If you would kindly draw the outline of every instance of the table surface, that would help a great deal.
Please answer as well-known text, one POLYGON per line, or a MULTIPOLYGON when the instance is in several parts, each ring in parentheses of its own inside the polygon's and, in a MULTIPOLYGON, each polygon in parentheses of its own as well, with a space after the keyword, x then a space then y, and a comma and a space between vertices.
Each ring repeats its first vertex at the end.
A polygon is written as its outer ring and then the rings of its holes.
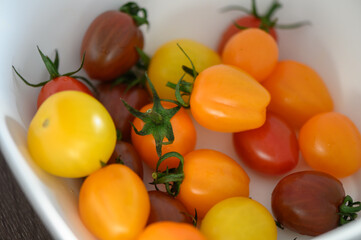
POLYGON ((23 193, 4 159, 4 158, 0 151, 0 240, 47 240, 52 238, 35 212, 23 193))

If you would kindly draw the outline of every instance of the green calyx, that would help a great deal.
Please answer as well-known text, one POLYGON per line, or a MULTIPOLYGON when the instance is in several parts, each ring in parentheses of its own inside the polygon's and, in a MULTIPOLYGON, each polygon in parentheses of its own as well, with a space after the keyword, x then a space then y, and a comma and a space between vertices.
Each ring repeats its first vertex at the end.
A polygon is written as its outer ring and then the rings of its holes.
POLYGON ((162 157, 162 146, 173 143, 174 139, 173 129, 170 121, 173 116, 179 111, 180 107, 178 104, 175 108, 166 109, 161 105, 161 101, 146 73, 145 74, 146 78, 153 95, 153 108, 144 113, 137 110, 132 107, 127 103, 123 99, 122 101, 125 106, 131 114, 140 119, 145 123, 141 130, 136 129, 136 128, 132 123, 132 126, 136 134, 144 136, 152 134, 155 140, 156 146, 156 150, 158 157, 162 157), (166 137, 167 141, 164 141, 166 137))
POLYGON ((177 84, 175 84, 171 82, 167 82, 166 86, 175 89, 175 95, 176 99, 178 102, 178 104, 185 108, 189 108, 190 106, 189 100, 193 87, 194 82, 198 74, 194 65, 193 62, 189 56, 179 44, 177 42, 177 45, 182 52, 187 58, 191 64, 192 68, 183 65, 181 69, 185 72, 184 73, 178 81, 177 84), (193 82, 190 83, 184 80, 183 81, 185 74, 190 74, 193 78, 193 82), (184 95, 189 97, 187 102, 183 99, 184 95))
POLYGON ((356 219, 358 215, 357 216, 357 212, 361 211, 361 205, 360 201, 354 202, 352 198, 348 195, 344 198, 344 199, 342 204, 339 207, 339 212, 338 214, 340 215, 339 224, 342 225, 346 224, 356 219))
MULTIPOLYGON (((229 6, 222 9, 222 12, 228 12, 226 11, 236 10, 241 11, 249 15, 251 15, 260 20, 260 24, 259 28, 267 32, 272 28, 287 29, 297 28, 305 25, 309 25, 311 23, 308 21, 303 21, 290 24, 277 24, 278 19, 273 17, 276 11, 282 7, 281 3, 276 0, 273 1, 268 9, 265 14, 261 15, 258 11, 256 3, 256 0, 252 0, 251 6, 251 10, 248 9, 241 6, 229 6)), ((247 28, 248 27, 242 26, 241 26, 235 23, 236 27, 242 30, 247 28)))
POLYGON ((156 171, 152 173, 153 182, 149 183, 155 186, 156 190, 159 190, 157 186, 159 184, 164 184, 166 189, 167 193, 172 196, 175 197, 179 194, 181 183, 183 182, 184 176, 183 168, 184 164, 184 159, 182 155, 176 152, 168 152, 159 158, 158 163, 157 161, 156 171), (177 168, 168 169, 168 168, 164 171, 163 172, 159 172, 158 168, 163 161, 170 157, 174 157, 179 158, 180 162, 177 168))
POLYGON ((127 14, 130 15, 135 22, 138 27, 144 24, 148 25, 149 27, 149 23, 147 19, 147 12, 145 8, 141 8, 134 2, 128 2, 120 7, 119 11, 127 14))
POLYGON ((37 45, 37 47, 38 51, 45 65, 50 76, 49 80, 41 82, 37 84, 33 84, 29 82, 19 74, 19 73, 13 65, 12 67, 15 72, 23 81, 23 82, 29 86, 34 87, 41 87, 43 86, 50 81, 58 77, 62 76, 66 76, 82 80, 83 81, 94 91, 96 92, 96 90, 89 80, 84 77, 73 75, 79 72, 82 68, 84 63, 85 56, 85 52, 83 55, 82 60, 80 67, 76 70, 68 73, 62 74, 60 74, 58 70, 59 68, 59 55, 57 50, 55 50, 55 58, 53 62, 48 56, 47 56, 43 54, 43 53, 37 45))

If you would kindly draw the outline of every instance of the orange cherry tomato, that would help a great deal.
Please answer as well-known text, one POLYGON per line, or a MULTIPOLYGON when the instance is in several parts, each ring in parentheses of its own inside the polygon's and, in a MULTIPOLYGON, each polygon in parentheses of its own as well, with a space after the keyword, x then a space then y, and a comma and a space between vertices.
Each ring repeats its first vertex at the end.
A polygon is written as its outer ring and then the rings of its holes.
POLYGON ((215 131, 226 132, 237 132, 257 128, 264 124, 266 117, 266 108, 270 101, 270 95, 266 89, 258 82, 248 74, 241 69, 231 66, 220 64, 208 68, 200 73, 195 80, 190 100, 191 111, 193 116, 198 123, 207 128, 215 131))
MULTIPOLYGON (((181 108, 170 120, 172 126, 175 139, 172 144, 162 146, 162 154, 174 151, 184 155, 193 150, 194 150, 196 142, 196 131, 193 123, 190 117, 185 109, 181 108)), ((141 157, 141 159, 153 169, 156 169, 156 165, 159 159, 156 150, 156 146, 154 138, 152 135, 147 135, 145 136, 137 135, 133 128, 131 132, 131 137, 133 145, 138 152, 141 157)), ((176 168, 179 163, 179 158, 172 157, 167 159, 161 163, 158 169, 162 171, 166 170, 166 167, 171 168, 176 168)), ((141 119, 137 118, 133 121, 134 126, 139 130, 143 129, 144 123, 141 119)), ((172 108, 176 106, 174 103, 166 102, 161 102, 162 106, 167 109, 172 108)), ((139 111, 144 112, 152 108, 153 104, 149 104, 145 106, 139 111)))
POLYGON ((222 61, 224 64, 228 64, 236 66, 247 72, 254 77, 257 81, 261 82, 269 76, 276 65, 278 60, 278 46, 273 37, 263 30, 256 28, 249 28, 237 33, 231 38, 229 40, 225 46, 222 53, 222 61))
POLYGON ((207 240, 198 229, 189 224, 185 223, 179 223, 166 221, 160 222, 154 223, 148 226, 140 235, 136 240, 170 240, 168 239, 175 240, 207 240))
POLYGON ((360 169, 361 165, 361 136, 359 131, 352 121, 345 115, 336 112, 320 113, 308 120, 300 130, 299 141, 301 152, 305 160, 313 169, 328 173, 338 178, 348 177, 360 169))
POLYGON ((182 183, 178 197, 180 201, 184 204, 188 211, 193 213, 196 208, 199 217, 203 218, 209 209, 219 202, 227 198, 232 197, 241 196, 248 197, 249 193, 249 182, 250 180, 247 174, 237 162, 223 153, 214 150, 200 149, 187 154, 184 158, 184 179, 182 183))
POLYGON ((120 164, 111 164, 95 172, 88 177, 81 186, 79 198, 79 214, 85 226, 97 237, 101 239, 135 239, 146 225, 150 209, 150 204, 147 191, 141 179, 129 168, 120 164))
POLYGON ((282 117, 290 124, 297 128, 301 127, 308 119, 318 113, 332 111, 333 109, 333 102, 328 90, 321 77, 311 68, 301 63, 289 60, 279 62, 270 76, 262 84, 271 93, 271 101, 269 106, 269 110, 280 115, 282 117))

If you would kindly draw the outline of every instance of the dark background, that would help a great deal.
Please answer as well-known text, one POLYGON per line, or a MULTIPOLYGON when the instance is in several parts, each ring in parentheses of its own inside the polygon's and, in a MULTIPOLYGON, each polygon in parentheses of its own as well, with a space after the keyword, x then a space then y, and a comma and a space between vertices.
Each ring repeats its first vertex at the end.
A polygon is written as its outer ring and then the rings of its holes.
POLYGON ((0 239, 3 240, 47 240, 52 238, 37 215, 34 211, 23 193, 4 159, 4 158, 0 151, 0 239))

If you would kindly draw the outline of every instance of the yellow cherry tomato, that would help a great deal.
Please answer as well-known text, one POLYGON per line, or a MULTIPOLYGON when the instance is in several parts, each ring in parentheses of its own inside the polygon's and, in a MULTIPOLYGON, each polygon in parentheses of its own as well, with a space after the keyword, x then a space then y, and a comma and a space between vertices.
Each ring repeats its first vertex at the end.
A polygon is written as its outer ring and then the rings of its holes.
POLYGON ((277 240, 277 228, 274 220, 270 212, 262 205, 256 201, 246 197, 234 197, 221 201, 210 209, 202 221, 200 229, 207 239, 208 240, 254 240, 277 240))
POLYGON ((145 186, 139 176, 129 168, 121 164, 111 164, 93 173, 86 179, 81 187, 79 195, 79 214, 85 226, 96 236, 100 239, 114 240, 118 239, 127 240, 134 240, 143 230, 147 222, 150 210, 150 200, 145 186))
MULTIPOLYGON (((152 57, 148 70, 148 75, 161 99, 171 99, 175 100, 175 95, 174 90, 166 86, 168 81, 176 84, 183 74, 182 65, 191 67, 190 63, 186 56, 180 49, 177 44, 178 43, 184 50, 191 59, 197 71, 200 72, 213 65, 221 63, 220 56, 215 51, 200 43, 189 39, 177 39, 166 43, 159 48, 152 57)), ((185 81, 192 82, 192 77, 187 74, 184 78, 185 81)))
POLYGON ((106 163, 109 159, 114 149, 116 141, 116 130, 112 119, 107 111, 100 102, 88 94, 77 91, 62 91, 51 96, 41 105, 31 122, 29 127, 27 136, 28 148, 33 159, 42 169, 52 174, 63 177, 84 177, 101 168, 101 162, 106 163))

